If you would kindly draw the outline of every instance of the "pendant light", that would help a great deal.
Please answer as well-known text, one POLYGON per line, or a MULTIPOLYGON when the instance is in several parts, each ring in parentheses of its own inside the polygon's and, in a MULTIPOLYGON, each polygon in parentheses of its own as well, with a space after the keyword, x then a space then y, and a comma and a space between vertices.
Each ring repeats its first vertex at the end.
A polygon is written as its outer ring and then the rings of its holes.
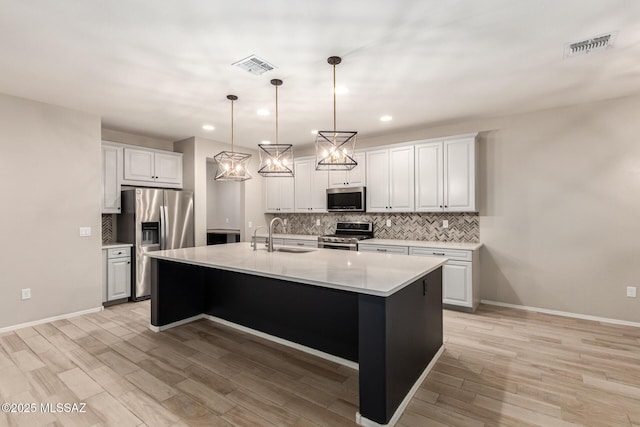
POLYGON ((238 100, 238 97, 234 95, 228 95, 227 97, 231 102, 231 151, 222 151, 214 157, 217 167, 216 174, 214 180, 221 181, 244 181, 252 178, 248 170, 248 164, 251 154, 239 153, 234 151, 234 101, 238 100))
POLYGON ((272 79, 271 84, 275 86, 276 100, 276 135, 275 144, 258 144, 260 157, 260 165, 258 173, 265 177, 294 177, 293 166, 293 148, 292 144, 279 144, 278 135, 279 130, 278 125, 278 87, 282 85, 283 81, 279 79, 272 79))
POLYGON ((333 131, 318 131, 315 142, 316 150, 316 170, 352 170, 357 164, 354 155, 357 135, 357 131, 340 131, 336 130, 336 65, 341 64, 341 58, 336 56, 332 56, 327 59, 328 63, 333 66, 333 131))

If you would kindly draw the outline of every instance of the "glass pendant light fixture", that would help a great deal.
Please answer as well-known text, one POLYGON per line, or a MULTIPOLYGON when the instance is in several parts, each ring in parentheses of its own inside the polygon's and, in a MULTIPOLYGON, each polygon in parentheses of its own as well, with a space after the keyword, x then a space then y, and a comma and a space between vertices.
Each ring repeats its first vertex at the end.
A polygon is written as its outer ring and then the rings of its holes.
POLYGON ((272 79, 271 84, 275 86, 276 100, 276 133, 275 144, 258 144, 260 157, 260 165, 258 173, 265 177, 294 177, 293 166, 293 148, 292 144, 279 144, 278 135, 279 131, 278 124, 278 87, 282 85, 283 81, 279 79, 272 79))
POLYGON ((231 102, 231 151, 222 151, 214 157, 217 167, 216 174, 214 180, 221 181, 244 181, 252 178, 248 170, 248 164, 251 154, 239 153, 234 151, 234 101, 238 100, 238 97, 234 95, 228 95, 227 97, 231 102))
POLYGON ((340 131, 336 130, 336 65, 341 64, 341 58, 336 56, 332 56, 327 59, 328 63, 333 66, 333 131, 317 131, 315 144, 316 148, 316 170, 352 170, 357 164, 354 155, 357 135, 357 131, 340 131))

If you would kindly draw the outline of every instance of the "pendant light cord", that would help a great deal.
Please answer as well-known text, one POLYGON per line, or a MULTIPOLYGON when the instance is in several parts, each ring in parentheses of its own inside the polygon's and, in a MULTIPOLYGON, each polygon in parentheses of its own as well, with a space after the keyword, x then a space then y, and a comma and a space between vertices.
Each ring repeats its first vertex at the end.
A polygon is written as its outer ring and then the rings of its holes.
POLYGON ((275 85, 275 89, 276 111, 276 155, 278 155, 279 139, 279 132, 278 121, 279 117, 278 110, 278 85, 275 85))
POLYGON ((334 136, 337 128, 336 125, 336 64, 333 64, 333 106, 334 112, 333 116, 334 132, 334 136))
POLYGON ((234 150, 234 100, 231 100, 231 151, 233 154, 234 150))

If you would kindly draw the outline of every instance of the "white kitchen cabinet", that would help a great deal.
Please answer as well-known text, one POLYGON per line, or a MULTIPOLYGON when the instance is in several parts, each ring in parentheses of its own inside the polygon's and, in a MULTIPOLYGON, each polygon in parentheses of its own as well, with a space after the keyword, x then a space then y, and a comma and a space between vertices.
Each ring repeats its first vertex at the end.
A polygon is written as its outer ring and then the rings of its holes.
POLYGON ((476 211, 476 153, 477 143, 474 135, 470 135, 443 140, 426 142, 415 146, 415 206, 417 212, 467 212, 476 211))
POLYGON ((294 246, 314 248, 318 248, 318 242, 317 237, 309 235, 310 239, 301 239, 295 238, 297 239, 285 238, 284 241, 284 246, 294 246))
POLYGON ((102 154, 102 175, 102 213, 106 214, 121 213, 121 192, 122 170, 123 160, 122 162, 123 148, 120 146, 103 143, 101 148, 102 154))
POLYGON ((294 199, 295 207, 295 212, 303 213, 318 212, 326 212, 326 191, 328 183, 328 171, 321 170, 319 171, 315 169, 315 158, 301 158, 294 161, 294 179, 295 195, 294 199))
POLYGON ((408 255, 409 251, 407 246, 384 245, 372 244, 368 244, 358 243, 358 252, 369 252, 388 253, 397 254, 408 255))
POLYGON ((294 213, 295 182, 293 177, 268 177, 264 178, 265 198, 265 213, 294 213))
POLYGON ((364 186, 366 181, 366 156, 364 152, 359 152, 354 154, 354 158, 358 164, 352 170, 346 171, 328 171, 329 187, 332 188, 341 187, 364 186))
POLYGON ((445 249, 439 248, 409 247, 409 255, 439 257, 444 257, 448 258, 448 262, 443 266, 443 304, 457 308, 461 308, 468 311, 475 311, 480 302, 479 281, 478 251, 445 249))
POLYGON ((116 248, 103 249, 103 302, 110 302, 128 298, 131 294, 131 247, 120 247, 116 248))
POLYGON ((166 151, 138 148, 124 147, 124 173, 123 184, 133 185, 156 186, 175 188, 182 188, 182 154, 166 151))
POLYGON ((366 173, 367 201, 366 208, 368 212, 410 212, 414 210, 414 146, 402 146, 400 147, 368 151, 366 153, 366 160, 367 168, 366 173))

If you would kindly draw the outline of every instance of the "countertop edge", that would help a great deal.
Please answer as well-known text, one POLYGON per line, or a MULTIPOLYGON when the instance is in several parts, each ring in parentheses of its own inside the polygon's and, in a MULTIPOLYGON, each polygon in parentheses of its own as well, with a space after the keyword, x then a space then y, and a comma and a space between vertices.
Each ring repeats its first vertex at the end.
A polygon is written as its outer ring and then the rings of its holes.
POLYGON ((102 249, 111 249, 127 247, 133 247, 133 244, 127 243, 103 243, 102 245, 102 249))

